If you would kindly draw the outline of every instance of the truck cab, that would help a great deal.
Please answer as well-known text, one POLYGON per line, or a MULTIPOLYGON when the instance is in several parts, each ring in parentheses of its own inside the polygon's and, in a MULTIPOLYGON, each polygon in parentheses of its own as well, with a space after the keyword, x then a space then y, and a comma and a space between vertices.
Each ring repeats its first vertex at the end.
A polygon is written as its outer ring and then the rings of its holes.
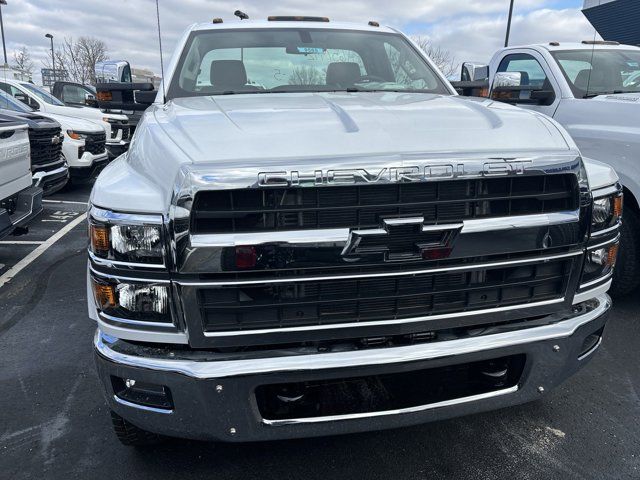
MULTIPOLYGON (((586 41, 581 43, 554 43, 509 47, 498 51, 491 59, 488 70, 489 97, 544 114, 560 123, 577 143, 583 155, 611 165, 619 175, 625 192, 625 209, 620 258, 620 267, 616 270, 613 289, 615 293, 624 294, 635 290, 640 284, 640 217, 640 175, 638 167, 640 159, 640 47, 619 44, 615 42, 586 41)), ((468 72, 482 72, 472 80, 479 80, 485 70, 475 62, 463 65, 463 81, 458 86, 461 93, 474 87, 468 72)))

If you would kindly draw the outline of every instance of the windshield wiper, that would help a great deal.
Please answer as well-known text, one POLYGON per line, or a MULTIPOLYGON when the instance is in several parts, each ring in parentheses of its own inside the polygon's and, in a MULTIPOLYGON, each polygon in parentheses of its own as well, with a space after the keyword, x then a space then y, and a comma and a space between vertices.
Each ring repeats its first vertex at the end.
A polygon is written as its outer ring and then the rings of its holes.
POLYGON ((603 95, 623 94, 626 93, 638 93, 633 91, 618 90, 614 90, 612 91, 601 92, 597 92, 589 93, 584 95, 583 98, 587 99, 588 98, 592 98, 603 95))

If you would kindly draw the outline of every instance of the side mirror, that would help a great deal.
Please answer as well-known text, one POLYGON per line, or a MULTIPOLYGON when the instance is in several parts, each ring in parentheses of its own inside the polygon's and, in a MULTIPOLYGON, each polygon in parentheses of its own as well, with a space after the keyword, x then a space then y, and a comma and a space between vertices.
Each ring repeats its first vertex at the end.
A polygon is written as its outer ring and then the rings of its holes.
POLYGON ((30 103, 30 99, 26 94, 22 93, 18 93, 14 94, 14 96, 16 99, 27 105, 31 106, 30 103))
POLYGON ((470 62, 464 62, 462 66, 461 77, 461 81, 468 81, 472 82, 481 81, 488 81, 489 77, 489 66, 485 64, 481 64, 470 62))
POLYGON ((542 105, 547 106, 552 104, 555 100, 555 95, 554 90, 547 86, 548 82, 546 79, 542 86, 534 85, 523 85, 524 76, 522 72, 497 72, 494 78, 491 90, 491 99, 515 105, 517 104, 526 105, 542 105))

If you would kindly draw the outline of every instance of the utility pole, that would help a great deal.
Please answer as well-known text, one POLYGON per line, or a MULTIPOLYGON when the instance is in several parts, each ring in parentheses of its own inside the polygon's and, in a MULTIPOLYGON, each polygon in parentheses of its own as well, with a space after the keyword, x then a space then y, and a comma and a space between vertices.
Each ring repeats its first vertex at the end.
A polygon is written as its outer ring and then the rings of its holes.
POLYGON ((53 35, 48 33, 44 35, 46 36, 45 37, 50 39, 51 41, 51 46, 52 64, 53 82, 55 83, 57 79, 56 77, 55 64, 54 46, 53 41, 53 35))
POLYGON ((4 65, 6 66, 8 65, 7 58, 5 39, 3 23, 2 14, 2 5, 7 5, 7 1, 5 0, 0 0, 0 28, 1 32, 3 49, 4 59, 4 65))
POLYGON ((514 0, 510 0, 510 5, 508 18, 506 34, 504 47, 508 47, 511 27, 512 17, 514 4, 514 0))

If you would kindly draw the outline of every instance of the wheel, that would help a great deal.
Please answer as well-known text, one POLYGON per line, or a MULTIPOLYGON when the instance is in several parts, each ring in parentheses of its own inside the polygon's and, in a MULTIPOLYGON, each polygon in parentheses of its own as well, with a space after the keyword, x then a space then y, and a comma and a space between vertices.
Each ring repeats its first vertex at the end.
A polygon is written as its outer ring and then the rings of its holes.
POLYGON ((158 444, 163 441, 163 437, 157 434, 149 432, 137 427, 129 422, 113 411, 111 411, 111 418, 114 431, 121 443, 127 446, 146 446, 158 444))
POLYGON ((621 228, 621 233, 620 248, 613 276, 613 280, 612 287, 610 292, 612 296, 619 297, 629 294, 636 290, 640 284, 640 219, 637 212, 628 208, 623 212, 623 222, 621 228))

